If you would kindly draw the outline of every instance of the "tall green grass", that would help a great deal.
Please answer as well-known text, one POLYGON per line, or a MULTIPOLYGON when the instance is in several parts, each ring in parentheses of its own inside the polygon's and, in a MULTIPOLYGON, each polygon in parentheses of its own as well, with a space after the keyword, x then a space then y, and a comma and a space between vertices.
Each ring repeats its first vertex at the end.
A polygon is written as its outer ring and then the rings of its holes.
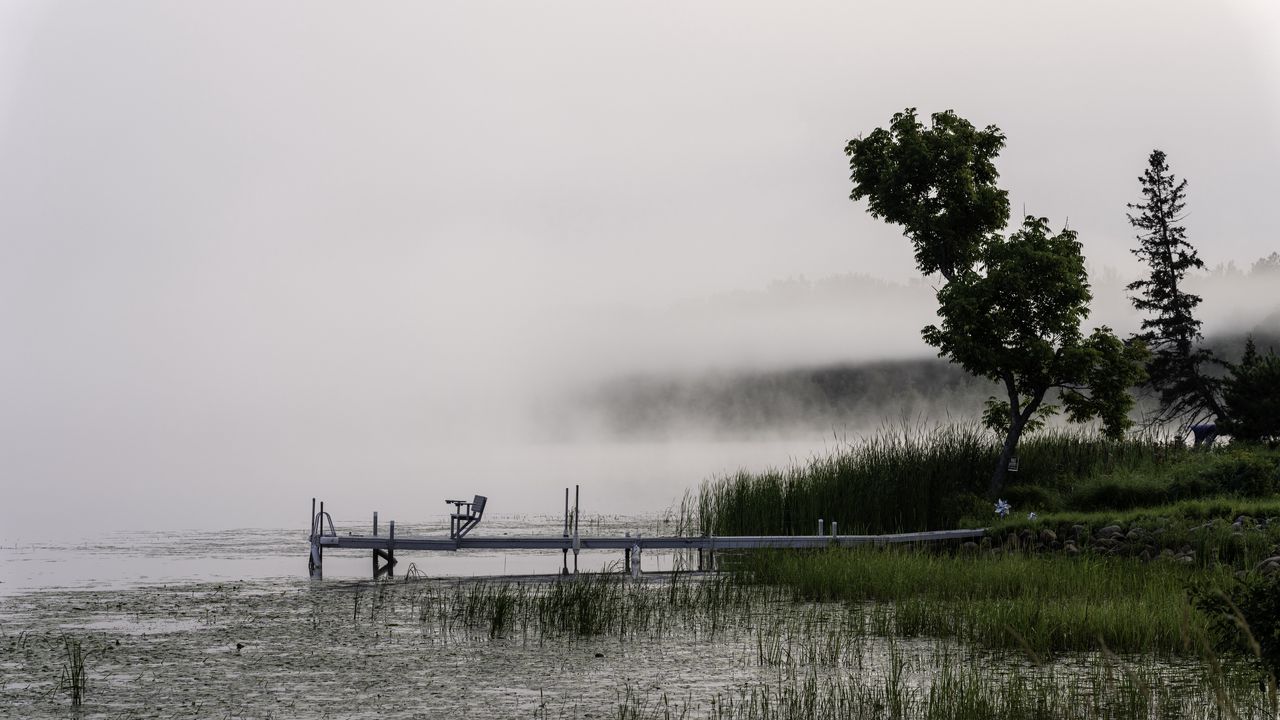
MULTIPOLYGON (((838 521, 843 533, 875 533, 950 528, 967 516, 990 516, 990 507, 982 498, 1000 451, 994 434, 975 425, 949 425, 930 428, 912 427, 889 428, 868 439, 788 467, 759 473, 741 472, 707 481, 700 487, 695 502, 685 503, 696 515, 696 526, 704 533, 723 535, 752 534, 808 534, 816 531, 818 518, 838 521)), ((1020 470, 1010 476, 1008 494, 1017 506, 1029 501, 1056 507, 1078 477, 1121 472, 1157 472, 1181 460, 1190 450, 1160 437, 1147 436, 1115 441, 1082 431, 1051 430, 1023 440, 1019 449, 1020 470)))
POLYGON ((809 602, 892 603, 892 613, 878 633, 903 636, 956 637, 984 647, 1030 650, 1041 655, 1058 651, 1110 649, 1119 652, 1189 653, 1204 633, 1204 620, 1191 612, 1184 589, 1191 578, 1225 586, 1232 577, 1229 567, 1195 569, 1168 563, 1142 563, 1131 559, 1013 555, 952 557, 906 550, 835 549, 821 552, 752 553, 739 558, 737 569, 744 581, 785 588, 793 600, 809 602))
POLYGON ((1076 510, 1121 510, 1215 496, 1227 496, 1239 498, 1260 498, 1273 496, 1280 492, 1280 452, 1260 446, 1232 445, 1183 454, 1162 472, 1153 472, 1148 466, 1129 467, 1106 473, 1083 475, 1069 487, 1063 505, 1076 510))

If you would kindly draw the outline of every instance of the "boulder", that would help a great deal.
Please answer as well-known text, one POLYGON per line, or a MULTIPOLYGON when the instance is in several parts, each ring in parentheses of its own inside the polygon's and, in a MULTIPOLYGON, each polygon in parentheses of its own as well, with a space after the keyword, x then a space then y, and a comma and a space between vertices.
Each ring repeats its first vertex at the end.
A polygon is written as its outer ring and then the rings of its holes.
POLYGON ((1057 535, 1052 530, 1045 528, 1040 533, 1040 539, 1042 543, 1050 544, 1057 540, 1057 535))
POLYGON ((1103 538, 1112 539, 1121 536, 1123 532, 1120 526, 1112 524, 1099 529, 1096 533, 1098 537, 1103 538))
POLYGON ((1280 556, 1273 556, 1263 560, 1255 566, 1254 570, 1265 575, 1271 575, 1280 572, 1280 556))

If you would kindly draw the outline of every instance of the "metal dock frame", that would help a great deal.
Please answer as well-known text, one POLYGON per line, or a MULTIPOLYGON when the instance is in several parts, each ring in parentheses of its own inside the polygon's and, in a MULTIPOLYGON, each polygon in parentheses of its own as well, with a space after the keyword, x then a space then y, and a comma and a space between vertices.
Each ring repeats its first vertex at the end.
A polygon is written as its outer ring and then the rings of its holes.
POLYGON ((645 550, 700 550, 712 553, 726 550, 843 547, 966 540, 974 540, 985 536, 985 529, 946 530, 872 535, 824 535, 688 536, 583 536, 576 533, 570 536, 537 536, 465 537, 411 536, 395 537, 393 528, 390 535, 337 535, 322 503, 312 522, 310 575, 313 579, 322 577, 323 549, 370 550, 374 552, 375 575, 390 574, 396 551, 521 550, 603 550, 628 551, 635 547, 645 550), (377 561, 380 555, 388 565, 379 572, 377 561))

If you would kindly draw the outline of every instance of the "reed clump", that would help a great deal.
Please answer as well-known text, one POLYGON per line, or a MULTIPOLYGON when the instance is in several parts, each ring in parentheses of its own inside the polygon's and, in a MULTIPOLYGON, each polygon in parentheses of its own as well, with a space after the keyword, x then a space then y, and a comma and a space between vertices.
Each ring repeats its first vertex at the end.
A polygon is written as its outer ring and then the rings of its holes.
POLYGON ((69 636, 63 636, 65 658, 57 690, 68 694, 73 708, 80 708, 87 690, 87 674, 85 665, 86 653, 80 640, 69 636))
MULTIPOLYGON (((754 534, 807 534, 815 531, 817 520, 838 521, 845 533, 903 532, 954 527, 967 517, 989 518, 991 506, 982 498, 1000 450, 992 433, 976 425, 944 425, 940 426, 889 428, 865 440, 787 467, 754 473, 744 471, 703 482, 693 502, 685 502, 701 532, 719 535, 754 534)), ((1078 478, 1119 473, 1158 473, 1179 462, 1191 451, 1167 439, 1148 434, 1115 441, 1086 431, 1050 430, 1023 440, 1019 448, 1020 470, 1010 481, 1009 496, 1017 504, 1040 504, 1045 510, 1058 509, 1078 478)))
POLYGON ((411 599, 420 623, 432 625, 440 632, 483 631, 492 639, 515 636, 536 638, 614 635, 622 638, 659 635, 678 630, 714 634, 750 615, 753 608, 766 603, 777 591, 747 586, 728 576, 690 580, 675 572, 666 583, 633 582, 616 573, 584 573, 568 578, 536 582, 478 581, 459 584, 446 589, 425 588, 411 599))

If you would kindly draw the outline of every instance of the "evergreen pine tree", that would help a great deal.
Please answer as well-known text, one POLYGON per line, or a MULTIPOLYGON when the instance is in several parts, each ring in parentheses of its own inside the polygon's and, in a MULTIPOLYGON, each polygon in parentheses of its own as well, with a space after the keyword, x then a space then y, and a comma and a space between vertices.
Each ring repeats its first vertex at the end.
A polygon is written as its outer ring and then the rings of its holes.
POLYGON ((1271 350, 1265 356, 1257 352, 1253 337, 1249 335, 1243 358, 1239 364, 1232 366, 1224 387, 1224 402, 1229 416, 1221 425, 1221 429, 1237 440, 1260 442, 1280 442, 1280 358, 1271 350))
POLYGON ((1179 224, 1184 217, 1186 180, 1179 182, 1169 169, 1164 151, 1154 150, 1149 157, 1149 166, 1139 179, 1146 202, 1127 206, 1139 214, 1128 214, 1129 223, 1139 230, 1139 247, 1132 252, 1150 268, 1150 277, 1127 285, 1134 307, 1151 315, 1143 320, 1138 338, 1145 342, 1150 352, 1147 368, 1148 384, 1158 395, 1161 409, 1149 420, 1153 423, 1177 421, 1188 425, 1214 417, 1225 418, 1220 400, 1220 381, 1206 374, 1207 367, 1217 363, 1208 349, 1199 346, 1201 324, 1192 313, 1202 298, 1186 291, 1182 284, 1189 269, 1203 269, 1203 263, 1186 237, 1186 229, 1179 224))

